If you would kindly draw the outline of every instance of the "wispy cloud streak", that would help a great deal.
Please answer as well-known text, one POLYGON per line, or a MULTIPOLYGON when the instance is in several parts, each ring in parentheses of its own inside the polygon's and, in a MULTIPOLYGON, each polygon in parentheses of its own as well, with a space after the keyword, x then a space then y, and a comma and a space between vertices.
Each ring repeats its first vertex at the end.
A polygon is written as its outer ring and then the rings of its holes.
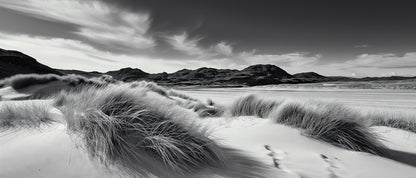
POLYGON ((14 1, 0 0, 0 6, 21 12, 37 18, 53 21, 68 23, 76 25, 78 30, 74 33, 81 37, 79 40, 86 42, 91 42, 99 47, 104 47, 108 49, 121 49, 126 48, 130 50, 139 49, 145 49, 152 48, 155 44, 154 39, 146 34, 150 27, 151 20, 149 14, 144 12, 131 12, 99 1, 63 0, 24 0, 14 1))

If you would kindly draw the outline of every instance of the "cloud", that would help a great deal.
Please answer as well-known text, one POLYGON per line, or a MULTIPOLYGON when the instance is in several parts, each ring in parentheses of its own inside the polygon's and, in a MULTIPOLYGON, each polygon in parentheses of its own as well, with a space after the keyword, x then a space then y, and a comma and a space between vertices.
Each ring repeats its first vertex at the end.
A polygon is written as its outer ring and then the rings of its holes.
POLYGON ((229 44, 224 41, 215 44, 205 48, 200 45, 199 42, 204 38, 193 38, 189 37, 188 33, 184 32, 183 33, 164 37, 167 39, 168 44, 170 44, 172 48, 178 51, 182 52, 190 57, 189 59, 208 59, 208 60, 226 56, 232 56, 233 54, 233 47, 229 44))
POLYGON ((183 59, 189 68, 207 67, 224 68, 234 68, 241 69, 253 64, 272 64, 283 67, 291 71, 302 71, 302 68, 305 68, 318 62, 321 57, 319 54, 311 55, 307 53, 302 53, 298 52, 278 54, 257 54, 255 50, 249 51, 235 52, 230 44, 224 41, 212 45, 204 48, 198 43, 204 38, 193 38, 189 37, 188 33, 184 32, 184 33, 168 36, 166 36, 167 41, 171 46, 174 49, 188 55, 188 58, 183 59))
POLYGON ((109 5, 103 2, 95 0, 90 1, 74 0, 24 0, 14 1, 0 0, 0 6, 21 12, 37 18, 46 20, 73 24, 77 26, 77 31, 73 32, 80 37, 79 40, 93 44, 97 47, 104 48, 108 50, 119 50, 126 51, 147 49, 152 48, 155 44, 154 39, 146 34, 151 25, 150 14, 142 12, 132 12, 118 8, 118 7, 109 5))
POLYGON ((221 42, 217 44, 216 44, 213 49, 215 49, 213 50, 219 54, 221 54, 227 56, 231 56, 233 54, 233 50, 232 46, 228 44, 225 42, 221 42))
POLYGON ((406 53, 402 56, 395 54, 391 53, 381 54, 364 54, 360 55, 355 59, 344 62, 347 66, 363 68, 383 68, 387 69, 400 68, 416 68, 416 52, 409 52, 407 53, 406 53))
POLYGON ((0 32, 0 44, 1 48, 20 51, 33 57, 42 63, 54 68, 69 69, 75 69, 89 71, 99 71, 104 72, 110 70, 117 70, 124 67, 137 67, 146 71, 147 72, 175 71, 177 66, 171 65, 167 60, 156 58, 150 58, 146 56, 136 55, 129 55, 115 54, 99 50, 83 42, 71 39, 55 38, 35 37, 27 35, 19 35, 3 33, 0 32))
POLYGON ((208 52, 206 49, 201 48, 198 44, 198 42, 203 38, 189 38, 188 34, 185 32, 183 33, 170 36, 166 36, 167 41, 172 47, 172 48, 176 50, 184 53, 191 56, 199 56, 197 57, 203 56, 207 56, 208 52))

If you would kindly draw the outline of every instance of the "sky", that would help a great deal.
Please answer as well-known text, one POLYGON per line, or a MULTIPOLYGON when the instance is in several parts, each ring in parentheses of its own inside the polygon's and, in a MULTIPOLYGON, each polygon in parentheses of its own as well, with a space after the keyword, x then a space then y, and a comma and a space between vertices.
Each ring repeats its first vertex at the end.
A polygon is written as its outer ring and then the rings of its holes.
POLYGON ((341 0, 290 0, 285 1, 271 0, 246 1, 242 0, 119 0, 0 0, 0 48, 20 51, 33 57, 42 63, 55 68, 91 71, 100 71, 117 70, 124 67, 139 68, 149 73, 172 72, 185 68, 194 69, 202 67, 241 69, 254 64, 274 64, 291 73, 306 72, 313 71, 324 75, 357 77, 402 75, 416 77, 416 4, 411 1, 341 0))

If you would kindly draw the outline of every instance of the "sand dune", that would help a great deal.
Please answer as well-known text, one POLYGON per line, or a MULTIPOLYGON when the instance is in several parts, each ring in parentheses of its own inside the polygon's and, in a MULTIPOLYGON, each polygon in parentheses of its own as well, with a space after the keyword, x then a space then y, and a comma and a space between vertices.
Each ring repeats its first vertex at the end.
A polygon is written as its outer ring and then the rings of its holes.
MULTIPOLYGON (((346 148, 327 140, 314 137, 305 129, 296 125, 283 125, 270 117, 276 114, 275 106, 286 106, 277 104, 271 106, 255 104, 253 109, 246 108, 240 111, 247 114, 231 114, 233 106, 218 104, 216 100, 207 102, 190 97, 185 94, 147 83, 108 85, 102 88, 86 88, 81 91, 67 91, 55 96, 50 96, 36 100, 0 101, 0 111, 2 115, 0 125, 0 177, 138 177, 233 177, 305 177, 309 178, 340 177, 382 177, 411 177, 416 174, 416 134, 406 130, 383 126, 363 125, 363 128, 376 135, 382 155, 372 152, 362 152, 356 147, 346 148), (129 162, 124 162, 128 155, 141 156, 141 158, 128 158, 129 162), (130 124, 139 124, 130 130, 130 124), (135 112, 148 114, 135 116, 135 112), (136 163, 136 166, 130 167, 129 163, 136 163), (122 135, 130 132, 136 135, 122 135), (150 151, 146 147, 159 150, 150 151), (142 142, 149 139, 153 142, 142 142)), ((7 87, 0 90, 2 97, 11 99, 15 96, 24 96, 17 90, 7 87)), ((354 133, 344 132, 351 135, 346 139, 360 139, 354 133)), ((324 106, 318 102, 315 107, 324 106)), ((317 116, 329 117, 331 114, 317 116)), ((369 143, 364 141, 361 146, 369 143)))

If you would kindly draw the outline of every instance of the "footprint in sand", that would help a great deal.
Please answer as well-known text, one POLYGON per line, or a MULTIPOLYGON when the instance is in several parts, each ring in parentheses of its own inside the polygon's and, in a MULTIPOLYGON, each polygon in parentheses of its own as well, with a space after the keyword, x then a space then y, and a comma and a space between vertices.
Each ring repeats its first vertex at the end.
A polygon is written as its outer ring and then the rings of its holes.
POLYGON ((340 160, 336 157, 329 157, 323 154, 320 154, 321 157, 328 165, 327 169, 329 173, 329 177, 332 178, 338 178, 349 177, 344 170, 343 166, 340 160))
POLYGON ((290 172, 289 169, 288 169, 282 165, 281 161, 286 157, 287 153, 281 150, 280 150, 273 148, 269 145, 264 145, 265 149, 269 151, 268 156, 272 157, 273 162, 275 167, 282 170, 282 171, 289 172, 290 172))

